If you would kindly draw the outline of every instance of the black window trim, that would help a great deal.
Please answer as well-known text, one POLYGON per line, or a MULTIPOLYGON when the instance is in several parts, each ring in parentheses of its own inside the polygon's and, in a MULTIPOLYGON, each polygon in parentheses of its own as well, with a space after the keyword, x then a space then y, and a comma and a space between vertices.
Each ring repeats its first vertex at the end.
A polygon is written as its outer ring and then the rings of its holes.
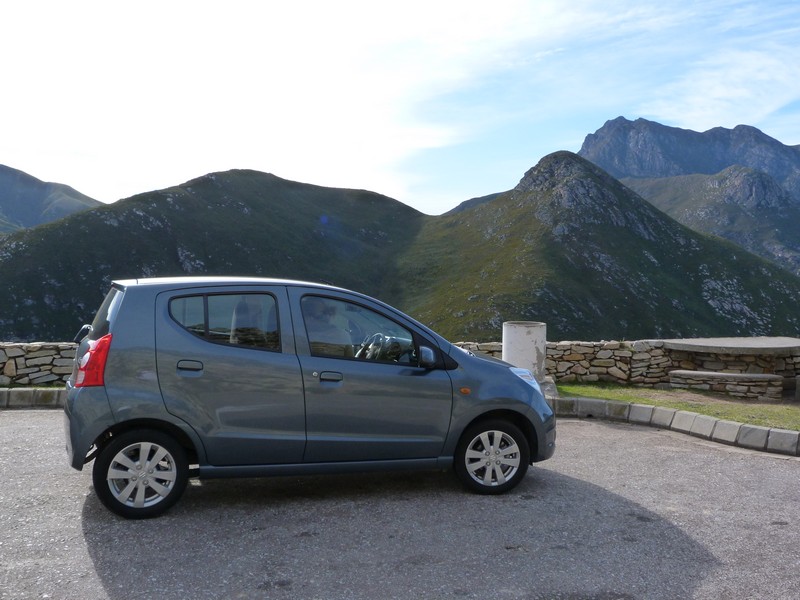
POLYGON ((280 309, 277 296, 271 291, 259 290, 261 291, 239 291, 217 292, 189 293, 171 296, 167 304, 169 316, 176 325, 189 334, 208 343, 228 347, 276 353, 282 353, 282 338, 280 322, 280 309), (242 344, 235 344, 214 339, 209 334, 209 323, 208 300, 209 296, 235 296, 239 295, 267 295, 272 297, 275 305, 276 320, 278 336, 278 348, 271 348, 242 344), (203 301, 203 327, 204 331, 202 336, 198 335, 181 324, 174 315, 172 309, 172 301, 192 297, 201 297, 203 301))

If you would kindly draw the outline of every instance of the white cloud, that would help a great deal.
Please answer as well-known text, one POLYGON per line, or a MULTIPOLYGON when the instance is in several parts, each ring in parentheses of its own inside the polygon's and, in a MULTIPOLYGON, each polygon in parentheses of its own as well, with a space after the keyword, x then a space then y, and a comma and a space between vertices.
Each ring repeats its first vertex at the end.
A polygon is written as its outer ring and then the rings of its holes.
POLYGON ((512 0, 492 4, 477 0, 409 1, 395 5, 357 0, 284 2, 232 0, 223 4, 204 0, 122 4, 96 0, 71 3, 48 1, 7 3, 0 8, 0 18, 7 26, 0 40, 5 86, 0 99, 0 162, 44 179, 66 183, 104 201, 179 183, 215 170, 252 168, 308 183, 370 189, 436 212, 446 210, 463 198, 512 186, 523 172, 512 172, 501 182, 492 161, 506 165, 515 153, 530 166, 545 152, 566 148, 559 142, 592 132, 608 118, 646 116, 674 125, 698 128, 745 123, 768 128, 777 111, 797 101, 800 62, 796 3, 769 3, 769 11, 754 0, 657 3, 622 0, 572 2, 512 0), (481 153, 468 164, 487 163, 486 171, 441 170, 423 169, 427 152, 467 151, 481 153), (452 188, 450 206, 443 190, 452 188))
POLYGON ((17 46, 17 69, 9 74, 17 92, 1 100, 2 114, 22 114, 24 118, 6 125, 7 139, 22 141, 3 150, 1 159, 21 167, 51 158, 44 176, 68 182, 106 200, 202 174, 206 170, 248 166, 323 184, 368 187, 402 197, 404 188, 391 166, 419 149, 444 146, 460 136, 451 128, 418 120, 415 105, 468 80, 476 70, 486 69, 522 31, 514 31, 515 14, 525 3, 490 8, 481 2, 405 3, 393 12, 373 2, 226 3, 178 2, 120 5, 101 2, 88 4, 31 4, 17 9, 13 20, 25 24, 1 44, 6 56, 17 46))
POLYGON ((744 44, 712 50, 705 56, 688 65, 686 71, 656 90, 653 99, 641 104, 640 110, 658 120, 701 131, 717 126, 731 127, 740 124, 759 126, 784 107, 800 100, 800 46, 781 46, 771 41, 763 44, 749 46, 744 44))
MULTIPOLYGON (((677 62, 658 82, 649 96, 643 96, 637 105, 640 113, 669 124, 702 131, 717 126, 731 127, 740 124, 768 127, 771 120, 780 110, 800 100, 800 87, 796 84, 800 77, 800 6, 792 2, 766 2, 740 1, 729 3, 710 3, 714 11, 702 12, 683 23, 674 40, 677 62)), ((800 122, 794 128, 800 135, 800 122)), ((656 43, 669 43, 667 38, 656 43)))

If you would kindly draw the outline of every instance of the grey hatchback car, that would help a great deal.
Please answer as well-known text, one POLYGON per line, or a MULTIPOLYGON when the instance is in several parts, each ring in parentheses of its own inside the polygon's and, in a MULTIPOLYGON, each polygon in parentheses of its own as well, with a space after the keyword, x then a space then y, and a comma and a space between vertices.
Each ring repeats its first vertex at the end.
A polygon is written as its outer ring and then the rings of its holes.
POLYGON ((115 281, 91 324, 83 328, 65 405, 66 448, 71 466, 79 470, 93 459, 93 489, 106 507, 127 519, 159 516, 181 497, 189 477, 212 478, 315 474, 400 469, 453 469, 465 486, 478 493, 498 494, 517 486, 531 464, 554 455, 556 419, 531 372, 463 351, 418 322, 374 298, 332 286, 290 280, 220 277, 183 277, 115 281))

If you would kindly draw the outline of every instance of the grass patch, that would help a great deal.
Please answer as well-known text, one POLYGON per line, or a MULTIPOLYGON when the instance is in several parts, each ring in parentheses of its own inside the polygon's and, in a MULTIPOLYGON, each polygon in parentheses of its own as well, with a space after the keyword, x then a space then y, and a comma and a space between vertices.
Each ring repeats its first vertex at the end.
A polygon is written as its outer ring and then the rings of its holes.
POLYGON ((688 411, 710 416, 720 419, 761 426, 791 430, 800 430, 800 404, 789 402, 765 402, 736 400, 723 395, 681 390, 644 388, 609 384, 589 384, 572 383, 556 385, 560 395, 566 397, 587 397, 665 407, 688 411))

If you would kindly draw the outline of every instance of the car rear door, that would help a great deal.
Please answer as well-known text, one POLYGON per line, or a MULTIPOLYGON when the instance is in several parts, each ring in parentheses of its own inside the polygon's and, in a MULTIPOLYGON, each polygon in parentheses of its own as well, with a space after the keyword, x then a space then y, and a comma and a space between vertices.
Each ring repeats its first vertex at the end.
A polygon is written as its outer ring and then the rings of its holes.
POLYGON ((297 349, 305 389, 307 442, 304 460, 308 462, 357 461, 434 458, 439 456, 449 429, 452 406, 452 383, 446 370, 421 368, 416 358, 420 344, 425 343, 438 351, 436 345, 420 336, 411 324, 366 298, 332 290, 321 291, 313 288, 287 287, 291 302, 297 349), (362 341, 375 338, 376 334, 384 335, 385 347, 381 356, 368 356, 367 348, 357 357, 362 341), (326 323, 317 322, 321 316, 326 323))
POLYGON ((216 466, 234 465, 293 463, 302 461, 305 444, 305 425, 303 385, 299 364, 295 352, 286 292, 284 286, 261 286, 201 288, 160 293, 156 301, 156 344, 158 379, 167 410, 190 424, 202 439, 209 463, 216 466))

